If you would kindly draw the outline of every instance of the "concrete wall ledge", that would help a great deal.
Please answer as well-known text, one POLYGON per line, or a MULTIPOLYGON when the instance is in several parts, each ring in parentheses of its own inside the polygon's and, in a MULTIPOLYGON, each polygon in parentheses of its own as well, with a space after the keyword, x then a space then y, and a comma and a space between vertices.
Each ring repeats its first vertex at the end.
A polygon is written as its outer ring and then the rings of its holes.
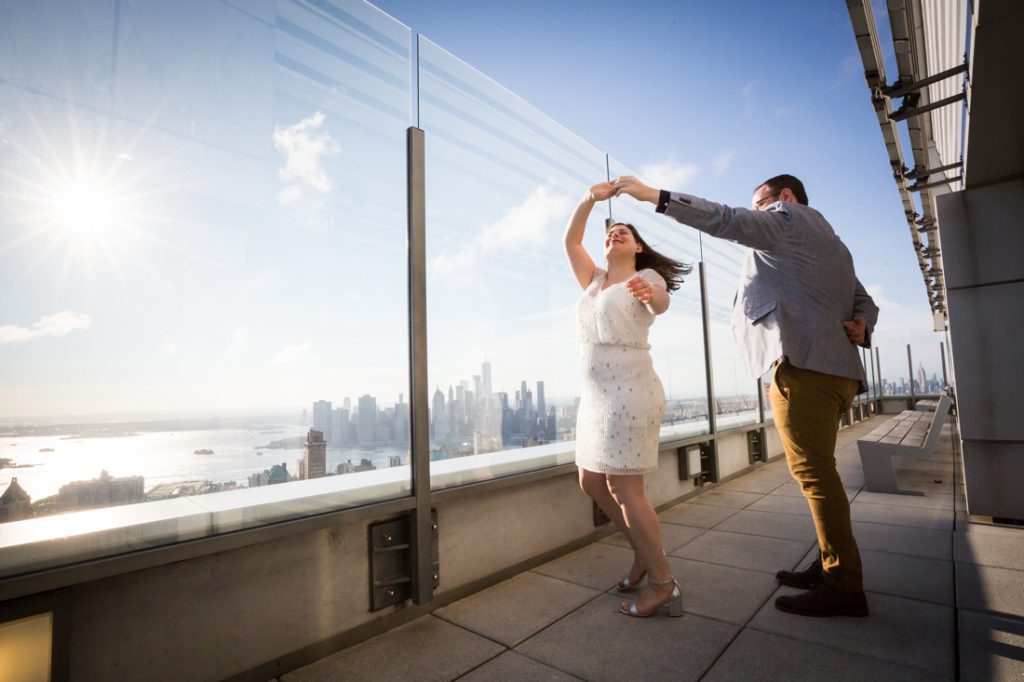
MULTIPOLYGON (((147 680, 224 679, 287 670, 324 655, 324 651, 350 644, 577 548, 614 530, 594 525, 592 502, 579 491, 573 466, 558 466, 550 477, 522 478, 522 483, 480 488, 481 494, 433 494, 432 505, 438 512, 441 583, 430 605, 403 604, 370 613, 368 524, 405 513, 396 507, 383 507, 378 513, 340 513, 317 529, 279 534, 270 540, 74 583, 53 593, 68 604, 68 641, 53 644, 67 651, 76 681, 116 679, 126 671, 146 671, 147 680)), ((225 514, 218 523, 244 524, 244 514, 216 497, 220 494, 141 505, 135 523, 149 519, 155 535, 131 540, 133 548, 163 534, 201 534, 209 531, 216 513, 225 514)), ((690 478, 679 479, 678 456, 686 456, 677 439, 661 453, 659 471, 647 477, 647 490, 655 506, 663 507, 703 492, 690 478)), ((747 432, 758 424, 716 434, 717 452, 733 454, 719 461, 719 480, 731 478, 750 468, 746 455, 747 432)), ((350 475, 304 482, 305 498, 284 502, 280 514, 293 513, 324 495, 340 495, 341 490, 320 488, 354 478, 350 475)), ((115 523, 106 509, 80 513, 90 520, 106 524, 109 538, 130 538, 132 523, 115 523)), ((39 549, 75 538, 86 547, 100 548, 99 532, 67 533, 59 540, 56 524, 39 549)), ((399 470, 372 471, 378 490, 393 490, 399 470)), ((769 458, 780 454, 774 427, 765 428, 769 458)), ((259 495, 277 495, 289 485, 249 491, 259 495)), ((9 543, 18 537, 12 530, 5 538, 9 543)))

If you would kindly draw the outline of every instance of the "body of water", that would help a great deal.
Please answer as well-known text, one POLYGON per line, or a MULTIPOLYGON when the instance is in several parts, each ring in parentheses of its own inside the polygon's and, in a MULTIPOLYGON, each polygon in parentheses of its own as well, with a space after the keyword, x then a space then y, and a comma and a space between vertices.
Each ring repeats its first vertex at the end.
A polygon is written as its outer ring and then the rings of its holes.
MULTIPOLYGON (((298 472, 297 461, 303 457, 303 448, 281 449, 257 448, 273 441, 306 436, 309 427, 289 425, 258 430, 228 429, 189 431, 145 432, 130 436, 106 438, 68 438, 57 436, 18 437, 0 437, 0 455, 26 467, 0 469, 0 495, 14 477, 34 502, 57 493, 60 486, 72 481, 96 479, 104 469, 113 477, 143 476, 146 492, 160 484, 187 481, 235 482, 247 486, 249 475, 283 463, 294 477, 298 472), (194 450, 211 449, 214 454, 196 455, 194 450)), ((328 448, 327 453, 327 470, 332 473, 339 464, 350 459, 355 466, 365 457, 379 468, 386 468, 388 455, 396 455, 408 462, 408 449, 391 447, 371 452, 346 448, 328 448)))

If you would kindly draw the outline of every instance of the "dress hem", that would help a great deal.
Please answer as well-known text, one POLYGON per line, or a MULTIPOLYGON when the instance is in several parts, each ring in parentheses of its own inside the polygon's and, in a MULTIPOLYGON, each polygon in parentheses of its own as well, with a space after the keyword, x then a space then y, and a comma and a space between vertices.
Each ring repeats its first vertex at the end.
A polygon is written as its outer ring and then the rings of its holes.
POLYGON ((629 469, 623 469, 605 466, 603 467, 588 466, 576 462, 577 467, 591 472, 601 474, 624 475, 643 475, 652 473, 658 470, 657 466, 651 468, 629 469))

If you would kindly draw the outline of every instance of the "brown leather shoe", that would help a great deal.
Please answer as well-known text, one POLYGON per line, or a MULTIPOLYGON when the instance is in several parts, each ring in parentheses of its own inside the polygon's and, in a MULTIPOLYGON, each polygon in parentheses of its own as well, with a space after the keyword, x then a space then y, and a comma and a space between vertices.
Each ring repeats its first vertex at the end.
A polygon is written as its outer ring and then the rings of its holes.
POLYGON ((802 571, 779 571, 774 575, 780 583, 787 586, 803 589, 812 589, 823 583, 824 580, 820 555, 812 564, 802 571))
POLYGON ((830 586, 825 582, 809 592, 793 595, 781 595, 776 599, 775 604, 778 609, 799 615, 820 617, 843 616, 863 617, 869 615, 865 592, 851 593, 830 586))

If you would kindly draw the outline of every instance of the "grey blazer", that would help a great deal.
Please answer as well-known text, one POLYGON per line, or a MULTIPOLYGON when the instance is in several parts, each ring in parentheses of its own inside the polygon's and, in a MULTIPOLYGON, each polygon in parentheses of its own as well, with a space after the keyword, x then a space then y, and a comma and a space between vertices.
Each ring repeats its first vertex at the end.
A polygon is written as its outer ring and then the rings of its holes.
POLYGON ((870 347, 870 334, 877 322, 878 308, 855 275, 851 254, 821 214, 805 205, 777 202, 764 211, 733 208, 682 193, 670 193, 665 214, 707 234, 747 246, 732 314, 732 330, 750 374, 756 378, 763 376, 776 360, 784 357, 794 366, 860 381, 862 392, 867 390, 865 371, 858 348, 847 338, 842 322, 863 316, 867 329, 865 347, 870 347))

